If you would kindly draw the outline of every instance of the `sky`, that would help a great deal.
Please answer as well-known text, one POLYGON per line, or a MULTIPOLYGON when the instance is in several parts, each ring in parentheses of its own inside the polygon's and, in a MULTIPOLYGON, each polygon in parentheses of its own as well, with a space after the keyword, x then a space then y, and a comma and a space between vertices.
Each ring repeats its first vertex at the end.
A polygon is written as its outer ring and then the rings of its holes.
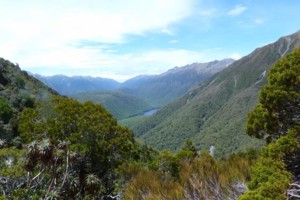
POLYGON ((300 30, 300 0, 283 1, 279 0, 62 0, 0 0, 0 56, 14 63, 18 63, 23 70, 44 75, 64 74, 70 76, 76 75, 111 78, 121 82, 138 75, 162 73, 171 68, 197 62, 206 62, 228 58, 238 59, 252 52, 254 49, 275 41, 282 36, 288 35, 300 30))

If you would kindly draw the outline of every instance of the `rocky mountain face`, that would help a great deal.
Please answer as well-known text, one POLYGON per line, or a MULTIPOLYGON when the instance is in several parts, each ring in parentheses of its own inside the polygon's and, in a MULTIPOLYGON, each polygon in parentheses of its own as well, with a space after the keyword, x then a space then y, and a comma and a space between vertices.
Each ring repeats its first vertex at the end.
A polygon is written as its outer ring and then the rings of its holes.
POLYGON ((180 148, 186 140, 192 140, 195 144, 198 150, 209 150, 209 148, 214 147, 216 156, 261 145, 261 141, 256 140, 246 135, 244 130, 247 114, 258 101, 258 94, 263 85, 266 83, 266 75, 271 67, 278 59, 300 46, 300 32, 297 33, 281 38, 276 42, 257 49, 250 54, 235 62, 227 68, 212 77, 188 92, 185 96, 166 106, 154 115, 131 127, 137 136, 148 144, 160 149, 169 149, 176 150, 180 148))

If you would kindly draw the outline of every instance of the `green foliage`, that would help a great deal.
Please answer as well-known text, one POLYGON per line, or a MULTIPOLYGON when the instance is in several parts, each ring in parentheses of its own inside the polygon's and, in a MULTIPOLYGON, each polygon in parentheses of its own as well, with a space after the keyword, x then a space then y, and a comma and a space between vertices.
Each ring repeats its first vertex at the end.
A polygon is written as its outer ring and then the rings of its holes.
POLYGON ((198 199, 230 199, 234 198, 242 192, 235 188, 235 183, 241 183, 248 179, 250 171, 250 168, 256 159, 252 156, 248 156, 248 154, 242 154, 231 156, 220 161, 216 161, 207 153, 198 154, 191 158, 189 155, 184 158, 182 152, 186 152, 188 150, 183 150, 177 154, 173 154, 167 151, 160 152, 160 153, 155 161, 149 165, 142 165, 137 163, 121 165, 120 169, 121 177, 123 177, 125 182, 124 199, 198 199))
POLYGON ((10 148, 2 148, 4 149, 0 149, 0 165, 1 170, 0 172, 0 176, 12 178, 16 178, 24 176, 25 172, 24 167, 26 163, 25 164, 24 159, 26 156, 26 152, 23 150, 14 149, 10 148))
POLYGON ((287 199, 287 192, 292 176, 297 176, 299 173, 297 157, 300 151, 299 133, 300 95, 299 89, 300 81, 300 49, 298 48, 293 52, 280 60, 271 68, 268 77, 268 84, 262 90, 260 94, 260 102, 248 116, 247 126, 246 129, 248 134, 256 137, 263 138, 268 142, 273 142, 262 149, 261 158, 253 168, 251 175, 251 180, 248 184, 249 190, 240 198, 241 200, 264 199, 287 199))
MULTIPOLYGON (((135 143, 132 133, 128 129, 118 125, 116 119, 101 106, 90 102, 80 103, 75 100, 66 98, 54 98, 52 101, 38 105, 36 109, 29 108, 25 109, 21 115, 19 128, 23 141, 29 143, 28 148, 30 159, 26 168, 32 173, 39 169, 43 169, 43 174, 50 176, 46 185, 50 185, 48 191, 55 192, 63 191, 64 187, 58 188, 51 183, 54 179, 62 185, 68 188, 70 197, 77 194, 80 188, 85 191, 84 196, 93 198, 97 198, 107 193, 110 194, 115 188, 114 182, 117 177, 115 171, 123 162, 140 159, 148 159, 146 153, 141 153, 140 146, 135 143), (61 169, 65 168, 76 177, 70 187, 69 182, 63 178, 69 176, 61 169), (60 159, 60 163, 55 161, 60 159), (61 179, 56 179, 57 175, 61 179), (73 154, 73 162, 71 160, 73 154)), ((49 196, 50 194, 43 193, 44 196, 49 196)))
POLYGON ((299 106, 300 102, 300 94, 299 90, 300 80, 300 49, 296 49, 296 50, 275 63, 268 74, 268 83, 262 90, 260 94, 260 102, 248 116, 247 129, 247 133, 256 137, 265 138, 268 142, 278 138, 282 135, 286 134, 289 129, 294 126, 299 124, 299 118, 300 110, 299 106))
POLYGON ((124 199, 138 199, 143 200, 148 199, 146 200, 168 199, 172 199, 177 200, 186 199, 183 188, 178 182, 175 182, 171 179, 166 179, 162 181, 160 176, 156 173, 148 170, 143 170, 141 169, 136 175, 128 184, 125 191, 124 192, 124 199))
POLYGON ((20 113, 24 108, 29 107, 33 107, 36 101, 41 101, 46 100, 51 97, 58 94, 37 80, 28 75, 26 72, 20 70, 17 64, 14 64, 7 60, 0 58, 0 138, 7 140, 7 144, 10 146, 12 143, 13 138, 19 135, 18 128, 18 118, 20 113))
MULTIPOLYGON (((300 144, 298 139, 299 133, 299 129, 291 130, 286 135, 281 137, 276 141, 263 148, 261 154, 261 158, 253 167, 251 173, 251 179, 248 184, 249 190, 239 199, 244 200, 277 199, 281 199, 283 200, 287 198, 286 193, 287 190, 292 177, 292 174, 286 170, 287 165, 283 162, 287 157, 298 154, 300 150, 300 144)), ((296 165, 293 162, 292 165, 296 165)))
POLYGON ((1 98, 0 99, 0 120, 1 120, 6 124, 8 123, 11 118, 13 114, 13 112, 10 106, 6 100, 1 98))

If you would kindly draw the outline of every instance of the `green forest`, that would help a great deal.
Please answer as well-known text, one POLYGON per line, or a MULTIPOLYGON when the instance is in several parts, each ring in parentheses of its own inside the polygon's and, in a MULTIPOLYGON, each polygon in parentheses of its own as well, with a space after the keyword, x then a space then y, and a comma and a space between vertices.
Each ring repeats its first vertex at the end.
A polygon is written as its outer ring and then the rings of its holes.
POLYGON ((266 145, 261 148, 249 148, 242 152, 214 156, 214 152, 199 151, 190 140, 186 140, 184 145, 176 151, 163 150, 159 151, 136 140, 132 131, 125 127, 118 124, 117 119, 100 105, 89 101, 82 103, 70 98, 60 96, 50 89, 20 70, 17 65, 1 59, 0 68, 1 72, 0 77, 0 132, 0 199, 134 199, 140 200, 187 199, 203 199, 218 200, 229 199, 252 200, 274 200, 295 199, 299 198, 299 182, 300 169, 299 165, 300 141, 300 48, 296 50, 277 61, 267 74, 268 81, 261 91, 259 97, 259 101, 248 115, 245 128, 248 135, 265 141, 266 145))

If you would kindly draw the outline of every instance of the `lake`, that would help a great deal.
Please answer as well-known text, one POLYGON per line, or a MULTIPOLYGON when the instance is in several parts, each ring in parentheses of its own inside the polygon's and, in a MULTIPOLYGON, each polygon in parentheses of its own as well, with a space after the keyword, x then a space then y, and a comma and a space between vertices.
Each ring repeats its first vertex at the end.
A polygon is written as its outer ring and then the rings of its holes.
POLYGON ((159 110, 155 108, 153 109, 152 109, 148 111, 144 112, 145 113, 140 116, 151 116, 157 112, 159 110))

